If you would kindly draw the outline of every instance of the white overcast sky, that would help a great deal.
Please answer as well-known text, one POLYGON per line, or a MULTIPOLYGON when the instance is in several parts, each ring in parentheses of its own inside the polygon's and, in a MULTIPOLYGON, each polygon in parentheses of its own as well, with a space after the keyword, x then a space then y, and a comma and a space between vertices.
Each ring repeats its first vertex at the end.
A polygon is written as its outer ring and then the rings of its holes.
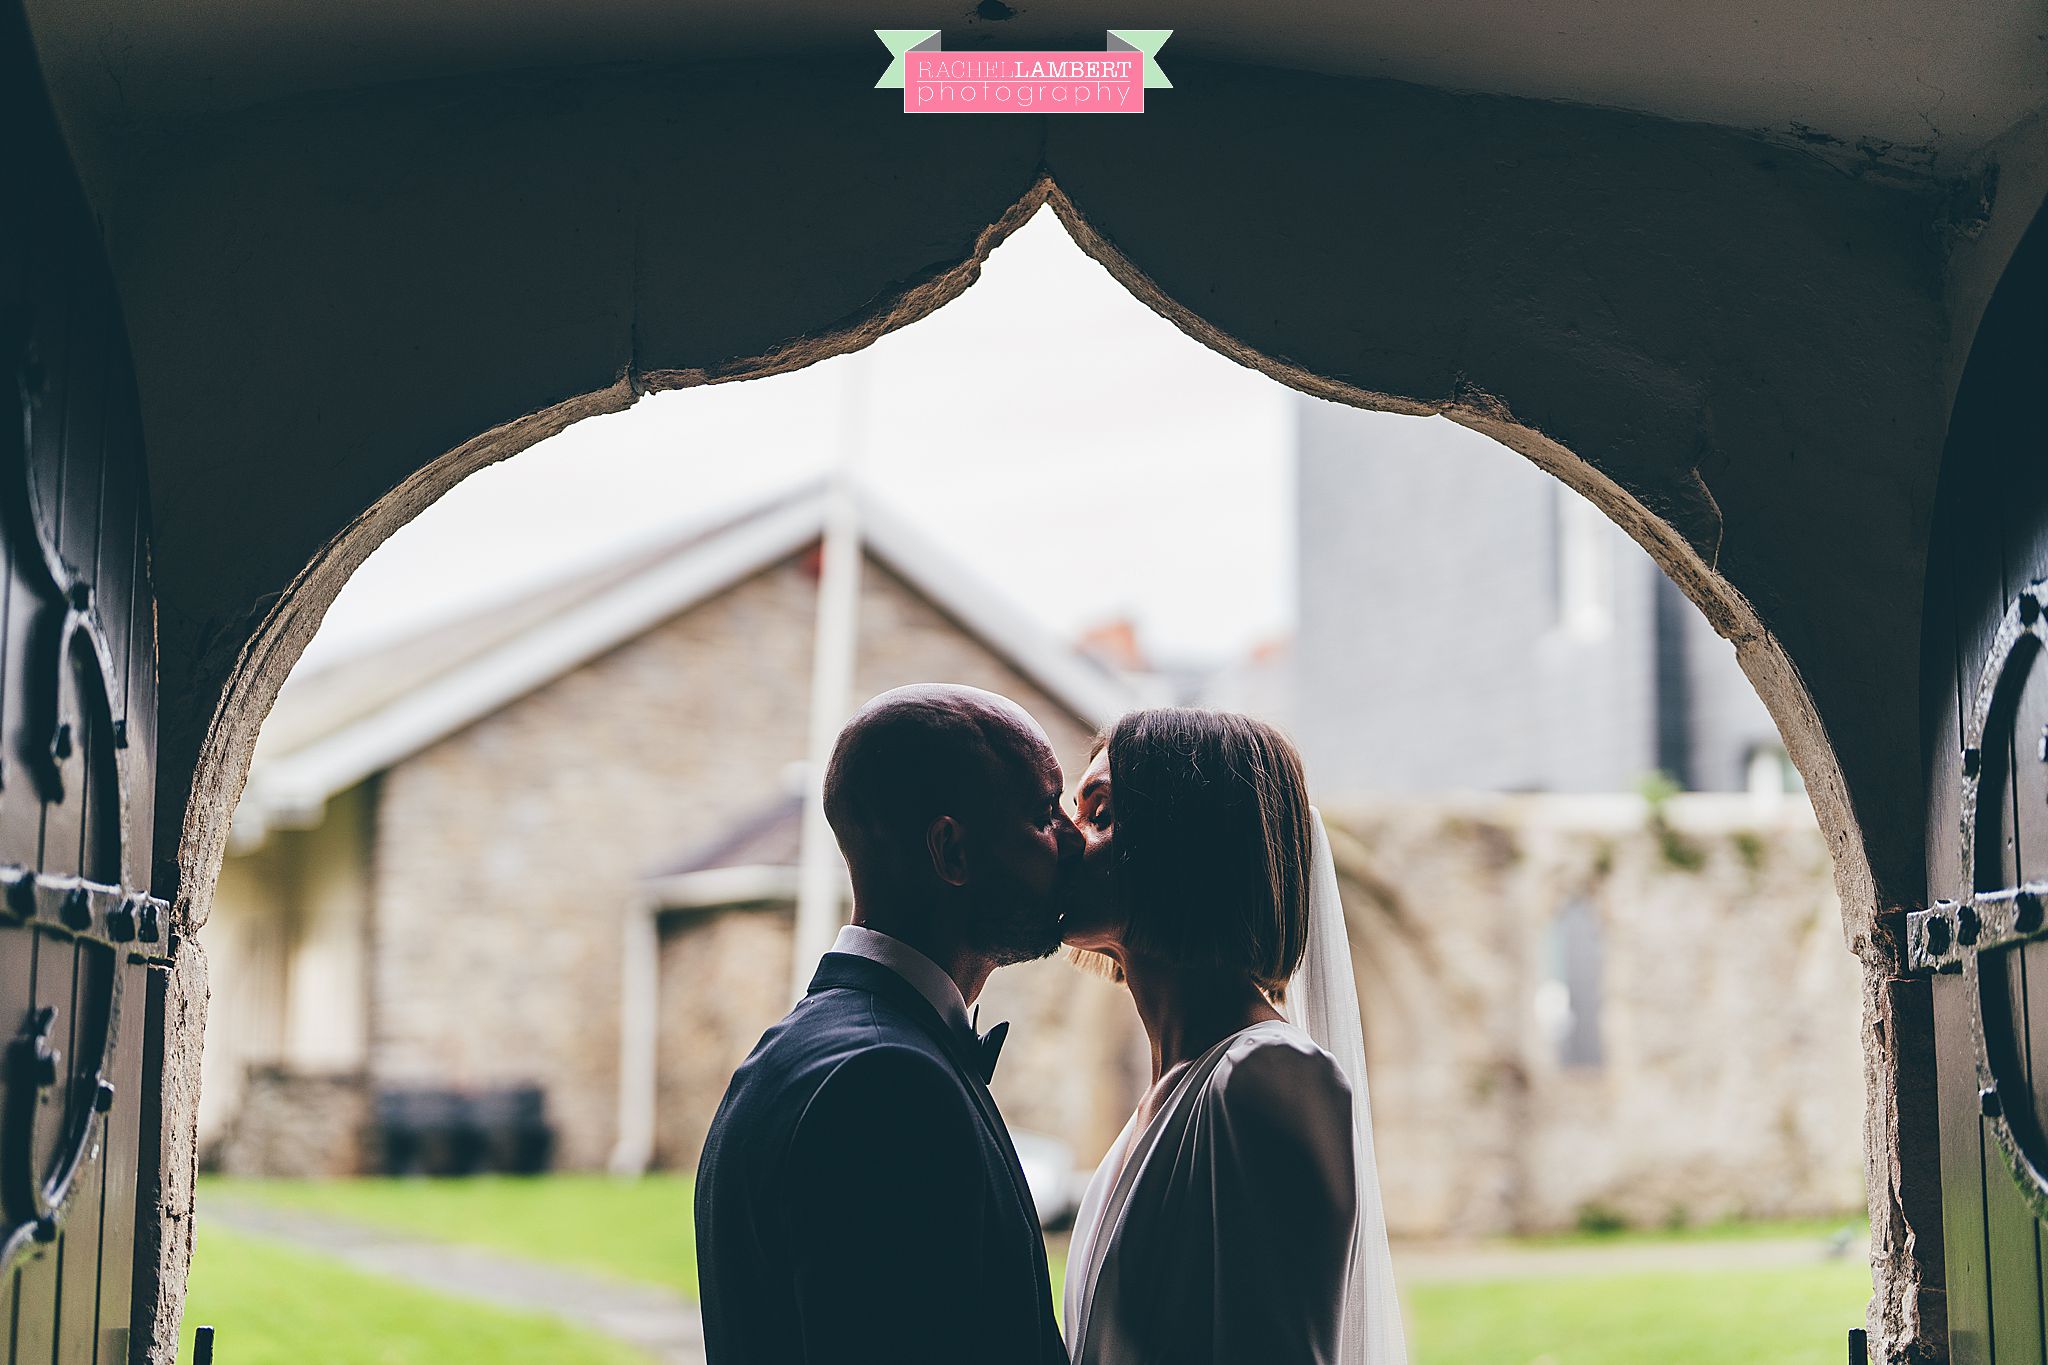
POLYGON ((935 314, 860 351, 785 376, 651 395, 626 412, 587 421, 467 480, 386 542, 345 587, 304 660, 309 668, 729 513, 819 473, 857 444, 862 484, 916 522, 978 576, 1063 636, 1120 614, 1137 620, 1144 645, 1159 660, 1221 662, 1291 628, 1293 613, 1293 416, 1297 395, 1199 345, 1138 302, 1074 245, 1048 209, 995 250, 977 284, 935 314), (849 432, 849 380, 865 386, 865 421, 849 432))

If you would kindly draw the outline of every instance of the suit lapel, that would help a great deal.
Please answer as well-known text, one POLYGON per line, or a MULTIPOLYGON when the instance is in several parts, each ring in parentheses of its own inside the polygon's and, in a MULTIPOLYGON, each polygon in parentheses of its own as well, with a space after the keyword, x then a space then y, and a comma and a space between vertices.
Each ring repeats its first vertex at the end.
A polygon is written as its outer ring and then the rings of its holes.
POLYGON ((1035 1217, 1035 1202, 1030 1195, 1028 1181, 1024 1173, 1012 1139, 988 1088, 977 1073, 963 1066, 957 1047, 954 1051, 955 1067, 960 1067, 968 1088, 981 1110, 985 1122, 1003 1154, 1017 1193, 1025 1209, 1035 1217))
POLYGON ((1003 1154, 1016 1191, 1025 1210, 1035 1216, 1035 1206, 1011 1136, 979 1071, 979 1057, 969 1054, 965 1039, 942 1018, 927 998, 900 975, 878 962, 852 954, 829 952, 823 956, 806 993, 839 988, 862 990, 886 999, 911 1016, 944 1051, 978 1107, 987 1130, 1003 1154))

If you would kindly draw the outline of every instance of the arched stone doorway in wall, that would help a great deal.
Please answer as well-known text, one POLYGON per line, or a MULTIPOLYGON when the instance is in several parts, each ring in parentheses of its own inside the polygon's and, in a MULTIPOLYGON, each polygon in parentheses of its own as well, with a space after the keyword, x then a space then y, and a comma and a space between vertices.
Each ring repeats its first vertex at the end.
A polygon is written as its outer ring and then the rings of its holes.
MULTIPOLYGON (((1947 414, 1981 308, 2042 196, 2044 139, 2026 15, 2009 6, 1913 25, 1844 13, 1822 65, 1736 11, 1621 16, 1618 45, 1491 38, 1526 61, 1519 83, 1426 62, 1408 71, 1444 89, 1382 81, 1374 11, 1231 19, 1214 27, 1174 93, 1140 120, 907 120, 876 94, 869 32, 785 24, 761 11, 707 39, 691 15, 542 13, 491 30, 480 67, 439 17, 388 45, 377 7, 326 7, 348 42, 277 24, 264 12, 133 10, 29 2, 90 195, 72 234, 107 240, 135 354, 153 506, 163 692, 153 890, 178 899, 177 935, 204 917, 212 867, 254 723, 320 605, 318 566, 346 558, 373 507, 399 519, 456 473, 439 460, 458 446, 472 463, 640 390, 786 368, 904 320, 944 295, 1008 209, 1049 174, 1130 267, 1237 347, 1354 401, 1407 403, 1543 433, 1615 482, 1643 540, 1668 534, 1715 577, 1687 589, 1710 605, 1725 588, 1749 606, 1710 615, 1790 700, 1776 709, 1829 816, 1848 935, 1865 969, 1871 1202, 1878 1250, 1877 1350, 1892 1359, 1944 1353, 1933 1148, 1929 984, 1905 971, 1905 911, 1926 893, 1924 772, 1913 744, 1922 577, 1947 414), (1747 56, 1766 49, 1788 100, 1757 110, 1747 56), (1953 64, 1938 121, 1925 105, 1924 59, 1953 64), (1625 86, 1584 80, 1583 54, 1625 67, 1625 86), (631 67, 571 66, 607 52, 631 67)), ((143 1231, 165 1242, 163 1324, 174 1311, 189 1204, 189 1134, 173 1112, 162 1189, 144 1191, 143 1231)), ((165 990, 167 1036, 189 1046, 204 995, 203 959, 190 953, 165 990)), ((1009 35, 1065 36, 1057 14, 1009 12, 1009 35)), ((193 1058, 170 1058, 168 1103, 187 1104, 193 1058)), ((1468 12, 1431 13, 1456 59, 1468 12)), ((25 21, 9 31, 7 60, 33 65, 25 21)))
MULTIPOLYGON (((538 428, 626 400, 634 390, 800 364, 819 338, 871 333, 943 288, 991 223, 1048 169, 1133 268, 1243 346, 1338 388, 1543 431, 1610 477, 1736 592, 1751 611, 1709 616, 1810 706, 1782 705, 1777 716, 1830 818, 1850 935, 1868 969, 1872 1195, 1882 1267, 1875 1313, 1892 1341, 1921 1333, 1928 1168, 1901 1140, 1900 1108, 1925 1101, 1901 1042, 1924 1031, 1898 975, 1901 910, 1924 892, 1918 764, 1895 738, 1911 726, 1920 562, 1953 356, 2011 245, 2010 220, 2039 189, 2018 135, 1996 209, 1984 183, 1937 187, 1845 176, 1779 140, 1608 111, 1198 62, 1173 108, 1133 131, 1020 121, 916 128, 871 98, 872 52, 857 58, 550 76, 541 83, 461 77, 288 99, 256 116, 215 110, 153 138, 110 202, 118 279, 135 336, 155 482, 165 694, 161 821, 202 838, 157 838, 158 884, 198 917, 242 754, 206 751, 233 677, 258 678, 304 620, 255 636, 303 566, 346 551, 345 528, 385 496, 418 501, 415 473, 482 430, 507 449, 538 434, 503 430, 538 408, 538 428)), ((228 715, 267 705, 265 689, 240 686, 228 715)), ((185 1195, 173 1184, 160 1215, 175 1227, 185 1195)))
MULTIPOLYGON (((309 594, 305 600, 287 600, 272 617, 271 630, 281 630, 282 626, 278 623, 286 621, 294 610, 312 610, 307 605, 319 601, 319 591, 327 591, 331 593, 334 586, 330 581, 330 575, 336 574, 336 565, 331 563, 314 572, 301 586, 299 590, 309 594)), ((1490 436, 1505 429, 1498 415, 1475 415, 1475 413, 1464 413, 1468 419, 1470 425, 1485 431, 1490 436)), ((1566 456, 1555 450, 1546 450, 1546 458, 1550 458, 1553 463, 1570 463, 1566 456)), ((389 510, 380 510, 372 515, 370 520, 376 520, 382 516, 389 516, 389 510)), ((215 740, 221 746, 228 742, 223 733, 217 733, 215 740)), ((395 523, 395 518, 391 518, 378 530, 389 530, 389 526, 395 523)), ((1616 497, 1616 491, 1610 487, 1606 493, 1612 502, 1612 497, 1616 497)), ((284 655, 274 655, 271 663, 275 663, 284 655)), ((494 450, 494 454, 502 454, 505 449, 501 447, 494 450)), ((1052 194, 1050 188, 1042 188, 1041 192, 1045 194, 1052 194)), ((453 475, 446 475, 446 480, 453 484, 453 475)), ((1530 444, 1530 438, 1524 434, 1524 444, 1530 444)), ((1593 481, 1593 491, 1598 492, 1597 481, 1593 481)), ((436 477, 443 475, 447 471, 436 471, 436 477)), ((350 548, 350 555, 354 555, 354 548, 350 548)), ((358 534, 369 534, 369 532, 358 532, 358 534)), ((1067 213, 1071 214, 1071 209, 1067 209, 1067 213)), ((239 738, 235 743, 242 743, 239 738)), ((1585 476, 1581 470, 1581 478, 1585 476)), ((223 712, 224 717, 228 712, 223 712)))

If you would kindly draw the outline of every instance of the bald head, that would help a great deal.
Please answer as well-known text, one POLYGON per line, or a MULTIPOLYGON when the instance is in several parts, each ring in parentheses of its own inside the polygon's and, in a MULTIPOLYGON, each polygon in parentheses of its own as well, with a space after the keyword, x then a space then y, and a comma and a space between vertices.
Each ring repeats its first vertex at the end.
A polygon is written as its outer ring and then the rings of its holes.
POLYGON ((841 730, 825 777, 824 810, 857 882, 893 876, 895 863, 918 864, 929 825, 943 815, 969 820, 992 807, 1035 795, 1052 748, 1042 728, 1017 703, 992 692, 960 685, 920 684, 884 692, 864 705, 841 730))
POLYGON ((1016 703, 993 693, 965 686, 927 684, 896 689, 870 700, 842 729, 825 776, 824 808, 853 876, 856 921, 906 940, 952 971, 970 1000, 992 967, 1044 956, 1056 950, 1068 881, 1083 852, 1082 839, 1062 807, 1062 773, 1044 730, 1016 703))

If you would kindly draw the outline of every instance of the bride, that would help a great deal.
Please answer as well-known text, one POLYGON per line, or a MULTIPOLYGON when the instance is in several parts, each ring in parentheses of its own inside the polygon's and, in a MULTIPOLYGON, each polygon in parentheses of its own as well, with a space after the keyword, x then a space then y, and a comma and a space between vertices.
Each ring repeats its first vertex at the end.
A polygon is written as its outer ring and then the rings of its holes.
POLYGON ((1064 939, 1077 956, 1127 984, 1151 1043, 1152 1085, 1093 1177, 1076 1220, 1069 1258, 1063 1326, 1074 1365, 1405 1365, 1406 1353, 1373 1157, 1359 1012, 1333 862, 1294 747, 1270 725, 1228 713, 1175 708, 1128 713, 1099 739, 1078 791, 1078 824, 1087 841, 1080 889, 1064 922, 1064 939))

